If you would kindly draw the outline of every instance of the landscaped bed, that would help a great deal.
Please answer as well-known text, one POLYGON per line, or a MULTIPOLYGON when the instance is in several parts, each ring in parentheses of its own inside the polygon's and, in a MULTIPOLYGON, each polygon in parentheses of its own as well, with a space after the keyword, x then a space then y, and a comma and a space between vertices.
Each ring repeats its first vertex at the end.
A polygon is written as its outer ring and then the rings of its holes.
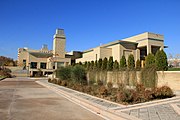
POLYGON ((140 60, 135 61, 133 55, 129 55, 128 60, 123 55, 119 63, 117 60, 113 61, 112 55, 108 60, 107 58, 101 59, 94 61, 81 63, 71 66, 63 67, 55 71, 55 74, 58 79, 50 79, 47 81, 63 86, 101 98, 115 102, 123 104, 133 104, 140 103, 157 99, 169 98, 174 96, 173 91, 167 86, 157 87, 157 71, 162 71, 167 70, 167 56, 163 50, 159 50, 156 55, 152 54, 148 54, 148 55, 145 59, 145 67, 141 68, 140 64, 140 60), (112 73, 110 78, 109 76, 107 80, 108 71, 112 73), (139 80, 136 79, 139 75, 139 80), (118 79, 113 79, 113 77, 116 78, 118 79))
POLYGON ((61 80, 53 79, 49 79, 48 82, 56 84, 63 86, 85 93, 101 98, 122 104, 133 104, 145 102, 150 101, 157 99, 161 99, 173 97, 174 95, 172 90, 167 86, 157 87, 153 89, 147 89, 141 84, 137 84, 134 89, 127 88, 122 84, 118 84, 118 88, 114 88, 111 86, 113 86, 111 82, 109 82, 105 87, 101 81, 100 82, 99 80, 97 85, 91 85, 75 83, 71 81, 61 80))

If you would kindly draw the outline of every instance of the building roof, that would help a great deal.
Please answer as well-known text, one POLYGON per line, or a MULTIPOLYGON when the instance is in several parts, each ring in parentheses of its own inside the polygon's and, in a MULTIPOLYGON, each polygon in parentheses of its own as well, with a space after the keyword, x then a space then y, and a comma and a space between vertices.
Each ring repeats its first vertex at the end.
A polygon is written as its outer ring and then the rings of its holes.
MULTIPOLYGON (((122 45, 129 44, 138 45, 138 43, 134 42, 125 41, 121 40, 117 40, 112 42, 99 46, 100 47, 104 47, 104 48, 118 44, 124 44, 122 45)), ((92 49, 89 49, 82 52, 85 53, 93 51, 93 47, 92 49)))

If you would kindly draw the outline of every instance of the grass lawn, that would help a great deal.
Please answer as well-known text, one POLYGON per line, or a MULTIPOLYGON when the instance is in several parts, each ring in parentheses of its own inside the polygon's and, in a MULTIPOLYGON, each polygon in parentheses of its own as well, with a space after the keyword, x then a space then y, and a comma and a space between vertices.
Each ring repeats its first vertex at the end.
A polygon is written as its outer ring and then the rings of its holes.
POLYGON ((168 68, 168 71, 180 71, 180 68, 168 68))

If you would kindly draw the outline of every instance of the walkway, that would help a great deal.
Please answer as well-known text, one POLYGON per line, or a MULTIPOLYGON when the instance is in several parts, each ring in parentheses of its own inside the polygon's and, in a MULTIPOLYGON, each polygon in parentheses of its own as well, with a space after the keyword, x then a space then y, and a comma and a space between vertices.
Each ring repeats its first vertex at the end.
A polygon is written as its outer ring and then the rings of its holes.
POLYGON ((68 99, 73 101, 93 111, 106 117, 107 118, 116 120, 118 118, 122 119, 135 120, 180 120, 180 96, 179 96, 172 98, 162 100, 158 100, 150 102, 143 103, 134 105, 127 105, 129 106, 122 105, 105 100, 86 94, 69 89, 55 84, 49 83, 48 84, 47 80, 42 80, 40 81, 36 81, 40 84, 52 90, 61 95, 62 95, 68 99))
POLYGON ((2 81, 0 81, 0 120, 102 120, 103 118, 98 115, 96 115, 89 111, 71 102, 65 98, 46 88, 36 83, 35 80, 26 78, 12 78, 10 79, 6 79, 2 81))

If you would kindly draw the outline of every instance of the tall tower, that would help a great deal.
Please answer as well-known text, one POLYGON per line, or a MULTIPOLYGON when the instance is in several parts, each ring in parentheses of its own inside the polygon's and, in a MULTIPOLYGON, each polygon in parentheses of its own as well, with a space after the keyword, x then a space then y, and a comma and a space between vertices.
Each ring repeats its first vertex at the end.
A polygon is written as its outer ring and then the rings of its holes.
POLYGON ((64 29, 56 29, 56 32, 54 36, 53 45, 53 57, 56 57, 65 58, 65 47, 66 39, 64 33, 64 29))

